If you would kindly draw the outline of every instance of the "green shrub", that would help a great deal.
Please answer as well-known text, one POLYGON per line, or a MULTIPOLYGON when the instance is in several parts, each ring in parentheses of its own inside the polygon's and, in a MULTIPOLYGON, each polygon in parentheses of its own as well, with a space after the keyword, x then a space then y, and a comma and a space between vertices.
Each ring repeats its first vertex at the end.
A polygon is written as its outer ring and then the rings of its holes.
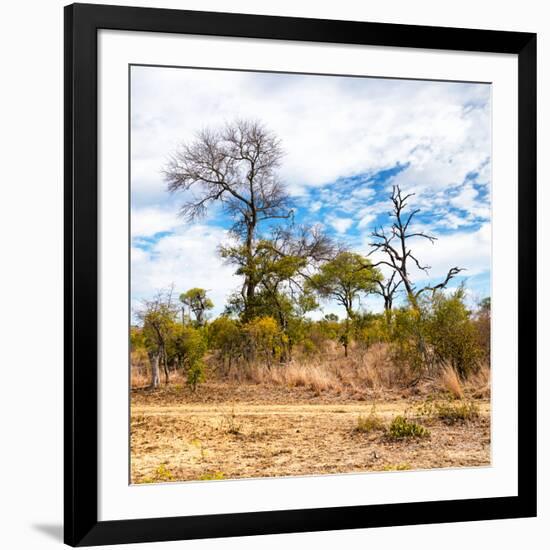
POLYGON ((409 470, 411 469, 411 465, 407 463, 398 463, 396 464, 388 464, 383 466, 382 471, 404 471, 409 470))
POLYGON ((195 391, 198 384, 204 381, 205 377, 205 366, 203 358, 207 350, 207 342, 204 328, 196 328, 189 326, 179 325, 175 325, 172 330, 171 337, 168 343, 167 349, 170 357, 172 357, 176 360, 179 367, 186 371, 187 377, 187 383, 191 390, 195 391))
POLYGON ((160 464, 152 476, 145 476, 137 482, 143 484, 148 484, 162 482, 170 481, 174 480, 174 476, 167 468, 165 464, 160 464))
POLYGON ((219 359, 230 368, 234 362, 238 359, 242 352, 242 335, 240 327, 236 321, 225 316, 221 316, 214 320, 208 327, 208 340, 210 348, 217 351, 219 359))
POLYGON ((436 292, 431 296, 425 295, 419 298, 414 306, 404 307, 393 311, 389 320, 392 357, 396 364, 410 368, 416 375, 428 372, 434 373, 444 368, 454 369, 463 380, 478 368, 483 357, 483 351, 480 345, 477 324, 464 302, 465 292, 461 286, 449 296, 443 292, 436 292))
POLYGON ((223 480, 225 477, 223 473, 224 472, 217 471, 213 472, 208 472, 204 474, 202 474, 199 478, 199 480, 204 481, 219 480, 223 480))
POLYGON ((427 437, 431 434, 426 428, 414 422, 408 420, 403 416, 399 415, 394 418, 391 423, 388 430, 388 434, 390 438, 394 439, 417 438, 427 437))
POLYGON ((195 362, 188 368, 187 375, 187 383, 190 388, 192 392, 195 392, 197 387, 199 383, 202 383, 205 379, 205 366, 204 361, 200 360, 195 362))
POLYGON ((283 336, 275 318, 268 316, 254 318, 243 326, 243 331, 247 341, 246 351, 245 355, 250 362, 253 362, 258 356, 264 359, 267 366, 271 366, 272 362, 280 357, 283 342, 282 337, 283 336))
POLYGON ((373 406, 368 416, 359 416, 357 423, 356 431, 364 433, 370 433, 374 431, 379 431, 385 429, 385 425, 381 417, 376 414, 375 406, 373 406))
POLYGON ((450 401, 442 403, 435 403, 435 415, 445 423, 451 425, 460 422, 467 422, 479 417, 479 408, 477 404, 473 402, 453 402, 450 401))
POLYGON ((432 299, 429 329, 429 341, 433 351, 435 361, 440 365, 447 365, 453 368, 463 379, 478 368, 483 354, 479 341, 476 325, 469 315, 471 315, 464 303, 464 290, 461 286, 451 296, 447 296, 442 292, 436 293, 432 299))

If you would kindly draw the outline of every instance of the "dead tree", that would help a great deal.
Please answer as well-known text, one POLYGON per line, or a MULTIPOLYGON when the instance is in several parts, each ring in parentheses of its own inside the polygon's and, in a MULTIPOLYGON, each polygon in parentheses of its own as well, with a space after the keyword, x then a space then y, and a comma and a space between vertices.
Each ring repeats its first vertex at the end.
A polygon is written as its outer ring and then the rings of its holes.
POLYGON ((410 231, 411 222, 420 209, 413 209, 409 214, 403 214, 408 200, 415 193, 410 193, 403 196, 399 186, 393 186, 391 198, 393 206, 390 216, 394 219, 388 233, 382 228, 374 230, 371 234, 374 240, 369 244, 373 249, 370 254, 378 251, 385 254, 385 258, 373 264, 373 267, 384 265, 392 269, 394 273, 397 273, 405 289, 408 299, 413 307, 418 308, 418 299, 423 292, 434 291, 445 288, 451 279, 463 270, 463 268, 455 267, 450 268, 444 280, 433 286, 428 285, 417 289, 411 278, 409 268, 411 262, 420 270, 428 273, 431 266, 423 265, 413 253, 408 243, 409 239, 416 237, 428 239, 433 245, 437 238, 422 231, 410 231))
POLYGON ((238 120, 219 129, 205 129, 198 133, 194 141, 182 145, 172 156, 164 171, 164 176, 170 192, 194 191, 186 195, 186 200, 181 208, 181 214, 191 221, 203 216, 212 203, 218 203, 234 220, 232 231, 243 243, 247 260, 242 294, 246 304, 253 300, 258 282, 253 267, 258 225, 266 220, 291 218, 292 214, 289 197, 283 184, 277 176, 283 152, 279 139, 257 121, 238 120))

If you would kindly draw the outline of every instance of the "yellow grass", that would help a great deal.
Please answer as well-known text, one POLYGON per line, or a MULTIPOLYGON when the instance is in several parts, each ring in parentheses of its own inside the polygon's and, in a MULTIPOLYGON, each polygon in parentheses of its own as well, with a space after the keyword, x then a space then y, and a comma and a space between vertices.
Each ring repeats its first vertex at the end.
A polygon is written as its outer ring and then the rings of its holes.
POLYGON ((459 375, 453 367, 447 366, 442 371, 440 375, 440 384, 443 390, 449 393, 457 399, 461 399, 464 397, 464 393, 462 385, 460 379, 459 375))

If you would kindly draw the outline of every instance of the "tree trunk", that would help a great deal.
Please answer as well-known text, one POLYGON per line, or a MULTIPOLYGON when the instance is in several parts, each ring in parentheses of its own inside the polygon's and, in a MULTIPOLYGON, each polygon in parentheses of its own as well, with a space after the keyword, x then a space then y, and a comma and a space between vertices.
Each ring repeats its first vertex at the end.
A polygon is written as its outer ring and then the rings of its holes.
POLYGON ((160 386, 160 378, 159 361, 160 357, 158 353, 149 352, 149 359, 151 366, 151 381, 150 388, 156 388, 160 386))
POLYGON ((163 346, 161 354, 163 367, 163 368, 165 376, 165 382, 167 386, 169 382, 169 374, 167 362, 167 357, 165 348, 163 346))
MULTIPOLYGON (((254 220, 247 225, 246 245, 247 263, 247 273, 245 281, 245 292, 246 300, 245 309, 249 309, 255 295, 256 282, 253 275, 253 247, 256 221, 254 220)), ((253 214, 254 218, 255 218, 255 214, 253 214)))

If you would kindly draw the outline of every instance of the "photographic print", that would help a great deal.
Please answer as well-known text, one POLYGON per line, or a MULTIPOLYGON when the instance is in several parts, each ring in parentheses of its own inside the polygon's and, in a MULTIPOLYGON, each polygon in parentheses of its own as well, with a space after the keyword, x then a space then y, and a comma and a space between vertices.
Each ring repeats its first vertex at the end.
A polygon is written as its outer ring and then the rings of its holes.
POLYGON ((491 465, 490 387, 491 285, 491 85, 482 83, 132 65, 130 69, 130 321, 130 483, 135 484, 476 467, 491 465))

